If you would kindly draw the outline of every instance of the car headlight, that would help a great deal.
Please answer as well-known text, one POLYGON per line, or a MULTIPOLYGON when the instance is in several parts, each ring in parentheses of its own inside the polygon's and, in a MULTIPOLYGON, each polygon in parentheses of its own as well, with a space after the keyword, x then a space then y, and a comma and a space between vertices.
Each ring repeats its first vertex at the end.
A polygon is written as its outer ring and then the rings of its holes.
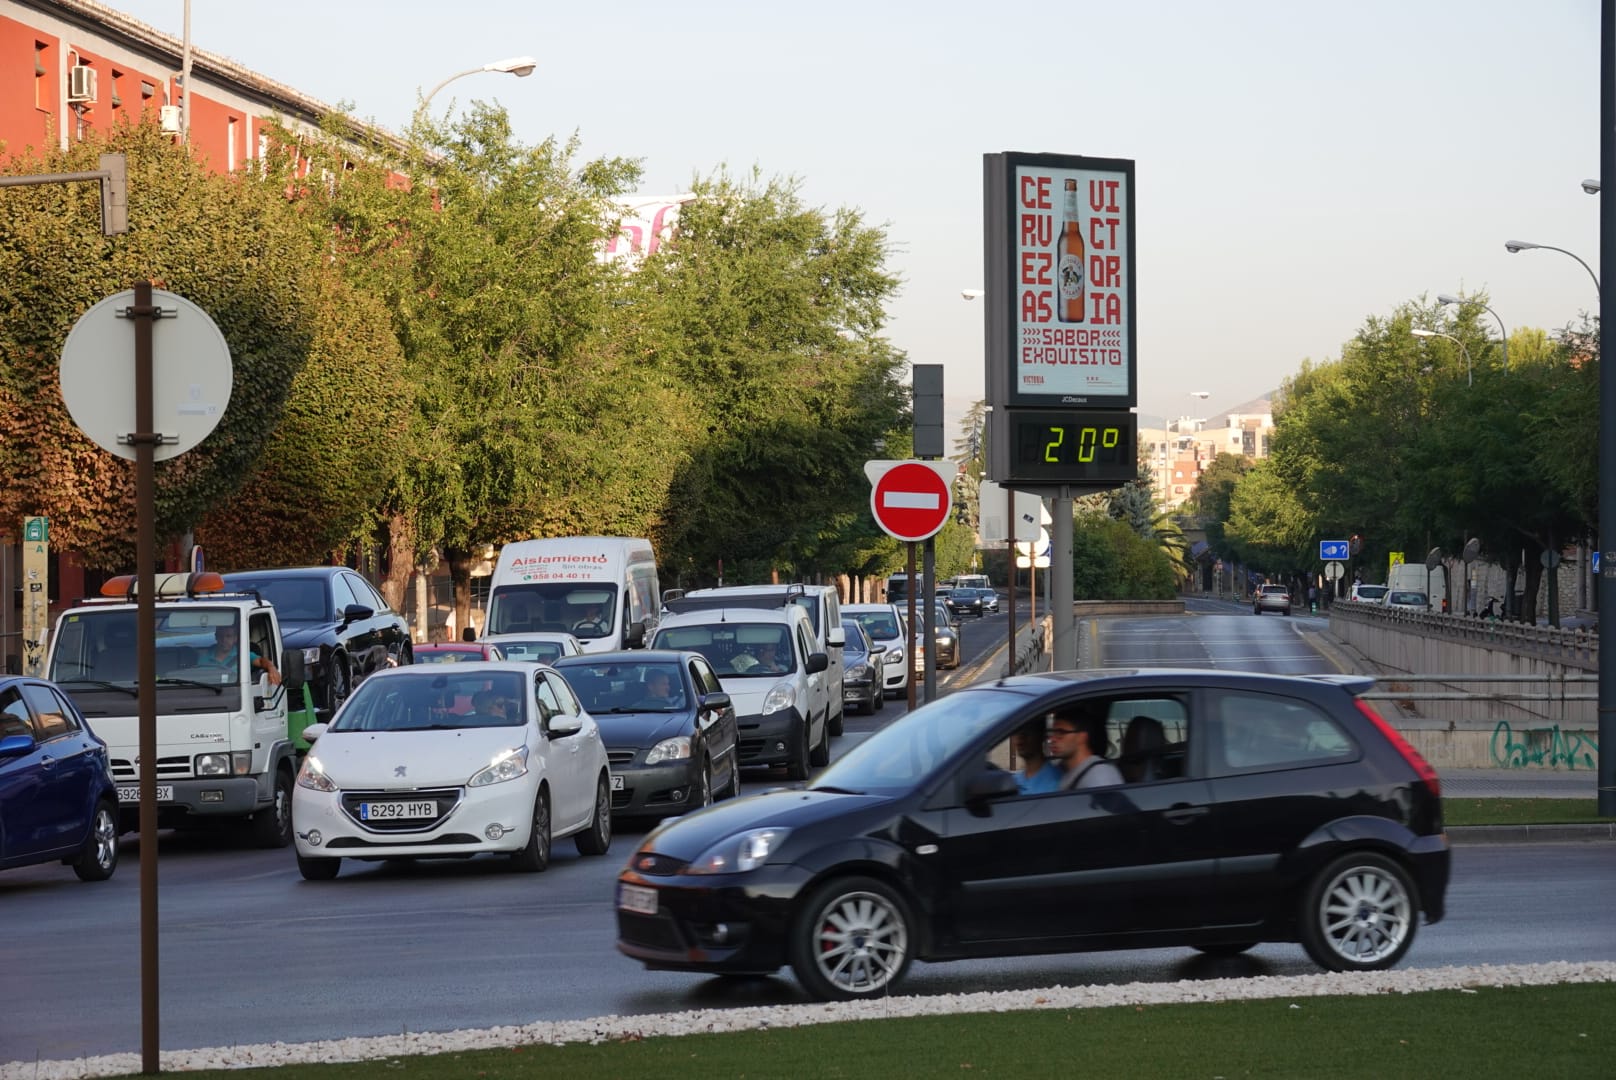
POLYGON ((503 751, 494 757, 490 764, 477 772, 468 781, 468 787, 479 787, 488 786, 516 779, 526 775, 528 771, 528 748, 524 746, 503 751))
POLYGON ((324 771, 320 762, 316 756, 309 754, 304 759, 296 779, 297 785, 308 789, 326 792, 336 792, 337 787, 324 771))
POLYGON ((321 651, 319 647, 312 647, 301 650, 303 659, 305 665, 312 666, 318 664, 321 658, 321 651))
POLYGON ((785 828, 757 828, 729 837, 710 848, 690 864, 684 872, 688 874, 716 874, 751 871, 765 864, 770 856, 777 852, 792 830, 785 828))
POLYGON ((847 669, 845 673, 845 678, 856 679, 868 679, 872 673, 869 664, 860 662, 847 669))
POLYGON ((885 663, 889 665, 896 664, 901 664, 905 658, 904 650, 902 646, 893 645, 888 647, 888 651, 884 654, 885 658, 885 663))
POLYGON ((764 700, 761 711, 761 715, 767 715, 794 707, 796 700, 796 688, 793 682, 781 682, 770 690, 764 700))
POLYGON ((194 761, 194 774, 198 777, 245 776, 250 774, 251 758, 251 751, 237 751, 229 753, 213 753, 197 755, 194 761))
POLYGON ((670 761, 688 759, 691 755, 691 738, 687 736, 680 736, 661 741, 650 749, 646 757, 645 764, 652 765, 670 761))

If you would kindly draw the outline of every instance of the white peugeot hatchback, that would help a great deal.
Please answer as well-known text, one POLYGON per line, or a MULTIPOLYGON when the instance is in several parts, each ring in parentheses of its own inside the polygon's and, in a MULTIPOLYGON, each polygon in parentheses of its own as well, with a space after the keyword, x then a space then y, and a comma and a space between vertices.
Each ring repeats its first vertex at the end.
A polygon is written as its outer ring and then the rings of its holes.
POLYGON ((552 840, 571 835, 581 854, 605 854, 611 840, 609 768, 600 730, 557 671, 528 661, 497 661, 402 667, 375 673, 360 685, 328 724, 311 725, 304 733, 314 744, 298 774, 292 806, 298 869, 307 880, 329 880, 337 875, 342 859, 465 857, 486 852, 507 854, 518 870, 543 871, 550 861, 552 840))

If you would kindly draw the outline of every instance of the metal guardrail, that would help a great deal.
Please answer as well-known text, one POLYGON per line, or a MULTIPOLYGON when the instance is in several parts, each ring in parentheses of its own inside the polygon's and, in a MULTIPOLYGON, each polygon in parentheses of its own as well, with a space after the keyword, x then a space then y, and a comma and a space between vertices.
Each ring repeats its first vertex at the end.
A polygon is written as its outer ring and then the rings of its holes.
POLYGON ((1389 609, 1365 603, 1338 602, 1329 609, 1330 617, 1372 625, 1385 625, 1432 636, 1548 658, 1598 664, 1598 632, 1589 628, 1559 628, 1465 615, 1432 613, 1401 609, 1389 609))
POLYGON ((1476 674, 1439 674, 1384 676, 1375 678, 1376 684, 1394 684, 1386 688, 1367 692, 1358 696, 1368 700, 1397 701, 1526 702, 1552 702, 1597 701, 1597 692, 1567 692, 1567 685, 1597 687, 1597 676, 1578 673, 1566 675, 1476 674), (1493 692, 1452 690, 1428 691, 1394 689, 1397 684, 1432 684, 1448 686, 1472 684, 1539 685, 1547 688, 1541 691, 1501 691, 1493 692))

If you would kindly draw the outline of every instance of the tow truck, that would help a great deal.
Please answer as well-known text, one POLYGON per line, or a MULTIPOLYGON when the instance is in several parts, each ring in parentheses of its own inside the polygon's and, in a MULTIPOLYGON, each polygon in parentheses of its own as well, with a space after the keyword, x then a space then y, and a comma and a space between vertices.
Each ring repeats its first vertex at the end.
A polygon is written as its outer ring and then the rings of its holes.
MULTIPOLYGON (((153 598, 155 611, 156 789, 160 827, 189 828, 229 819, 244 819, 257 846, 286 847, 292 840, 291 804, 295 774, 308 745, 301 735, 316 716, 299 651, 284 651, 275 608, 255 593, 230 593, 218 573, 156 574, 153 598), (263 657, 280 669, 279 685, 253 665, 263 657), (238 646, 231 652, 222 631, 234 630, 238 646)), ((125 832, 137 827, 139 795, 138 577, 126 574, 106 581, 99 598, 85 600, 61 614, 51 640, 46 675, 71 696, 108 748, 121 806, 121 826, 125 832)))

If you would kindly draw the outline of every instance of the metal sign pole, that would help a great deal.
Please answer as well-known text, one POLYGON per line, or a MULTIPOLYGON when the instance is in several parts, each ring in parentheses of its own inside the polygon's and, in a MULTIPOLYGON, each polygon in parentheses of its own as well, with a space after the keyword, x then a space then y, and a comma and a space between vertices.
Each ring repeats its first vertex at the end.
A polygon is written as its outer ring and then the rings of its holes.
POLYGON ((1009 524, 1007 542, 1007 579, 1008 641, 1006 671, 1009 675, 1015 675, 1016 649, 1016 544, 1015 514, 1016 494, 1015 489, 1006 489, 1009 524))
POLYGON ((917 645, 916 618, 916 562, 915 543, 906 542, 907 610, 907 650, 904 662, 910 666, 907 675, 907 708, 913 710, 916 705, 916 683, 914 665, 917 645))
POLYGON ((155 690, 155 570, 156 550, 154 456, 157 440, 154 421, 153 338, 154 322, 161 312, 153 306, 151 282, 139 282, 134 285, 134 304, 126 314, 135 322, 135 430, 130 440, 136 448, 137 583, 137 637, 139 773, 140 929, 142 1031, 142 1073, 159 1073, 159 1003, 156 762, 157 756, 155 690))

